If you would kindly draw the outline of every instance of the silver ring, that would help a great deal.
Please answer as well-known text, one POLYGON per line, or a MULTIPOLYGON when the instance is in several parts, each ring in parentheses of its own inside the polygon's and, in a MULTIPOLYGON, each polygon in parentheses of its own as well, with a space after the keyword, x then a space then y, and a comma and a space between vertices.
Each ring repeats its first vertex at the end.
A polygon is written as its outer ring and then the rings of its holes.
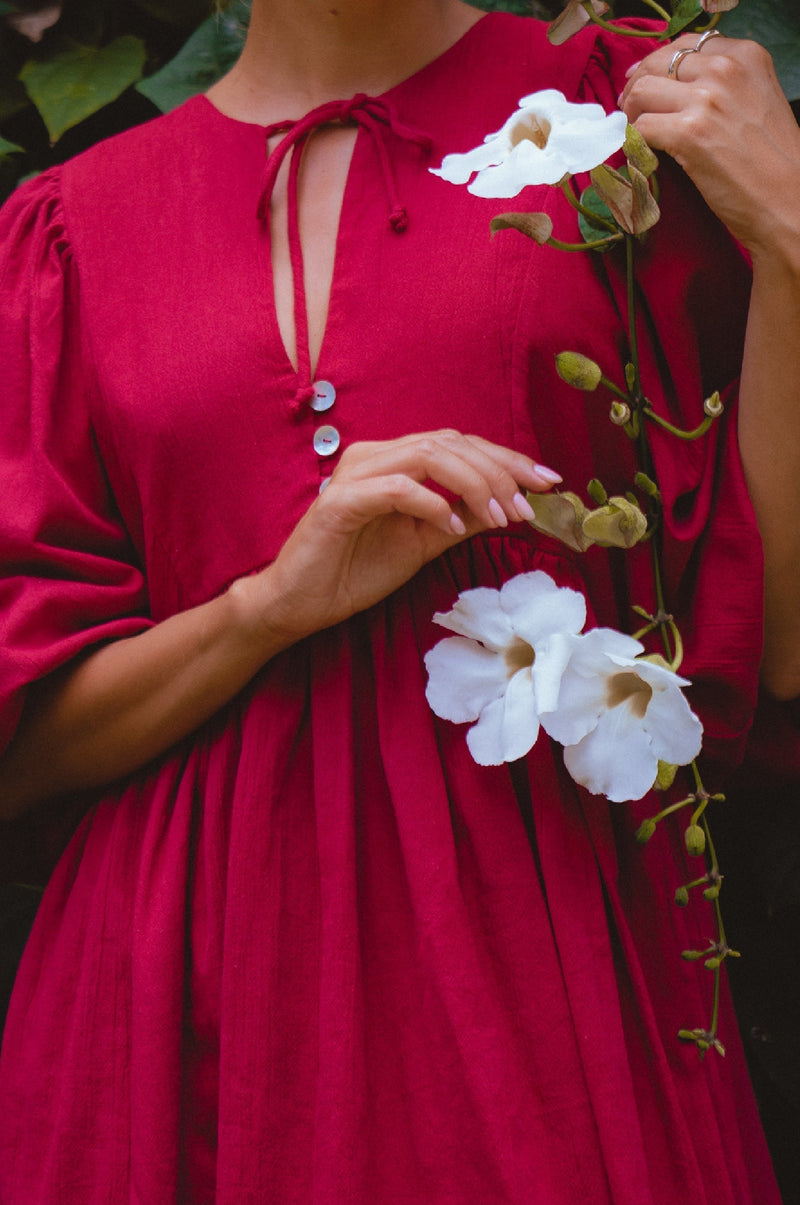
POLYGON ((678 69, 681 62, 685 57, 691 54, 697 53, 698 47, 681 48, 673 54, 668 67, 667 73, 667 77, 671 79, 678 80, 678 69))
POLYGON ((725 36, 717 29, 713 28, 705 31, 698 40, 694 48, 695 51, 699 52, 703 45, 712 38, 725 36))

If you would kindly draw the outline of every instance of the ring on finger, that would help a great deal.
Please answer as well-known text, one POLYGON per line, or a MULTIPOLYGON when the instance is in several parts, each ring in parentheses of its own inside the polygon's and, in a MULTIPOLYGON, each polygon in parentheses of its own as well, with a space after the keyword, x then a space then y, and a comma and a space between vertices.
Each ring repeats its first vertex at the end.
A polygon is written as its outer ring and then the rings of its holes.
POLYGON ((691 54, 697 53, 697 47, 686 47, 678 50, 673 54, 668 66, 667 73, 667 77, 671 79, 678 80, 678 69, 680 64, 685 57, 691 54))
POLYGON ((715 37, 721 37, 725 36, 716 28, 712 28, 705 31, 700 37, 695 45, 694 51, 698 53, 706 42, 715 37))

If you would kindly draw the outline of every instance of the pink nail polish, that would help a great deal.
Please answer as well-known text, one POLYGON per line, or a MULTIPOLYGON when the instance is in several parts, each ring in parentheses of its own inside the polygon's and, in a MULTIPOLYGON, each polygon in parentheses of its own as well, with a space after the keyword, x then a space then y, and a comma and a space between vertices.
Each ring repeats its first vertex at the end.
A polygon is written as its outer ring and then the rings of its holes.
POLYGON ((539 478, 549 484, 556 484, 563 480, 562 476, 553 470, 545 466, 537 464, 535 467, 535 471, 539 478))
POLYGON ((505 527, 508 525, 508 518, 500 505, 493 497, 488 504, 488 511, 496 526, 505 527))
POLYGON ((535 519, 535 514, 534 510, 528 501, 521 493, 517 492, 512 499, 516 510, 521 519, 531 521, 535 519))
POLYGON ((461 536, 466 533, 466 527, 460 517, 454 513, 451 513, 449 524, 451 529, 454 534, 461 536))

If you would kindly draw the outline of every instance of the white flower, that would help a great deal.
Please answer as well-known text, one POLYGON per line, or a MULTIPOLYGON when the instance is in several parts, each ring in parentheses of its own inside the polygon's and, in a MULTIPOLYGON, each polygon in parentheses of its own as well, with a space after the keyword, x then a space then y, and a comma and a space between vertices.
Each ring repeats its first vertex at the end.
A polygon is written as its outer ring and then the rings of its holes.
POLYGON ((471 193, 485 198, 514 197, 527 185, 557 184, 564 176, 593 169, 622 147, 626 134, 627 120, 623 113, 615 112, 607 116, 600 105, 570 103, 559 90, 544 90, 520 99, 519 108, 497 133, 487 136, 481 145, 465 153, 446 155, 440 167, 431 171, 452 183, 464 184, 476 173, 468 188, 471 193))
POLYGON ((691 710, 680 688, 689 683, 665 666, 636 657, 644 648, 637 640, 609 629, 596 629, 583 635, 560 639, 571 646, 556 702, 540 708, 541 724, 549 735, 563 744, 565 765, 574 779, 595 794, 602 794, 614 802, 640 799, 653 786, 658 770, 658 760, 679 765, 688 764, 699 754, 703 727, 691 710))
POLYGON ((467 744, 475 761, 482 765, 498 765, 524 756, 535 743, 539 730, 539 708, 555 706, 560 679, 571 648, 563 637, 580 631, 587 617, 584 596, 570 589, 558 587, 546 572, 534 571, 511 578, 501 589, 479 588, 463 592, 450 612, 433 615, 435 621, 460 635, 443 640, 427 653, 425 660, 430 679, 425 694, 432 709, 439 717, 458 723, 478 720, 467 733, 467 744))

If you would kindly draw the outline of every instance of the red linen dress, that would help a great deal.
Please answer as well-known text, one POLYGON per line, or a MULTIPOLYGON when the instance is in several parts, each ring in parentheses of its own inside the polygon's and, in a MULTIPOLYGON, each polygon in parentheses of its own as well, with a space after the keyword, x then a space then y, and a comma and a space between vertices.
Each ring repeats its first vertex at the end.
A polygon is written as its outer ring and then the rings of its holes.
MULTIPOLYGON (((413 1204, 768 1205, 778 1200, 726 997, 721 1026, 729 1056, 700 1058, 675 1033, 708 1022, 711 976, 678 953, 709 938, 711 913, 672 905, 674 888, 689 878, 678 827, 637 848, 632 831, 657 804, 612 805, 575 787, 546 737, 514 769, 476 766, 459 727, 436 720, 426 704, 423 653, 444 634, 430 620, 464 589, 538 567, 586 593, 595 622, 631 629, 630 603, 652 604, 648 552, 575 554, 521 525, 464 543, 373 609, 274 658, 245 692, 182 745, 94 802, 47 889, 16 985, 0 1066, 0 1201, 2 1205, 413 1204)), ((336 389, 332 409, 315 413, 284 351, 275 318, 266 223, 257 217, 265 163, 264 129, 225 118, 204 98, 99 147, 21 189, 2 212, 2 736, 10 737, 26 684, 95 642, 125 636, 206 599, 273 558, 337 461, 320 429, 333 426, 342 445, 448 425, 516 446, 558 469, 578 492, 597 474, 611 492, 625 488, 635 468, 628 439, 607 421, 608 397, 574 392, 556 377, 554 353, 575 347, 617 375, 625 345, 619 261, 537 248, 512 231, 489 240, 489 218, 506 207, 547 208, 564 237, 574 237, 574 215, 556 189, 529 190, 512 205, 479 200, 426 171, 499 127, 524 94, 548 86, 613 109, 625 66, 642 48, 585 35, 556 51, 535 21, 488 14, 445 54, 382 98, 390 107, 378 133, 361 127, 344 197, 328 323, 316 376, 336 389)), ((760 641, 760 550, 727 415, 702 442, 653 437, 667 515, 667 590, 685 633, 691 702, 704 718, 709 781, 738 756, 753 710, 760 641)), ((664 219, 641 252, 642 350, 646 387, 656 406, 694 427, 705 395, 734 380, 748 290, 746 266, 690 188, 664 165, 664 219)))

